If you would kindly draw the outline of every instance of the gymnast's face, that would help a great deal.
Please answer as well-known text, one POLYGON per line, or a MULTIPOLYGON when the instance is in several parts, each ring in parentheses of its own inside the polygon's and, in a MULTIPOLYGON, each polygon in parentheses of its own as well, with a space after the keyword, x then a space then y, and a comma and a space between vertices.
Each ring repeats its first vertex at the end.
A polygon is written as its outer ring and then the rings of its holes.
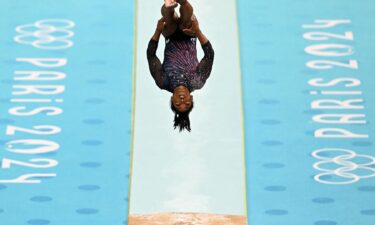
POLYGON ((193 96, 192 96, 187 88, 183 86, 179 86, 175 88, 171 99, 174 106, 178 111, 183 113, 184 112, 188 111, 191 107, 192 106, 193 96))

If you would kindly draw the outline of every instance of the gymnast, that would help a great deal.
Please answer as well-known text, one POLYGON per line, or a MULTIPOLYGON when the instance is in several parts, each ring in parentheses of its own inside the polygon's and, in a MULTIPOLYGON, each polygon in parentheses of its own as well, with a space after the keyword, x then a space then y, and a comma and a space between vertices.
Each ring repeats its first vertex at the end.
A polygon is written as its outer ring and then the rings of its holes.
POLYGON ((173 93, 170 102, 171 109, 174 113, 174 129, 178 128, 180 132, 185 129, 190 132, 191 130, 189 115, 194 106, 192 92, 203 87, 211 72, 214 58, 214 51, 210 42, 200 29, 199 24, 193 12, 193 8, 187 0, 166 0, 161 8, 162 18, 158 21, 156 30, 149 43, 147 51, 147 56, 150 72, 156 84, 159 88, 173 93), (156 54, 159 40, 161 34, 163 34, 165 41, 164 60, 162 65, 156 54), (199 63, 197 58, 196 39, 198 38, 204 52, 204 56, 199 63), (175 11, 175 8, 179 6, 180 17, 175 11))

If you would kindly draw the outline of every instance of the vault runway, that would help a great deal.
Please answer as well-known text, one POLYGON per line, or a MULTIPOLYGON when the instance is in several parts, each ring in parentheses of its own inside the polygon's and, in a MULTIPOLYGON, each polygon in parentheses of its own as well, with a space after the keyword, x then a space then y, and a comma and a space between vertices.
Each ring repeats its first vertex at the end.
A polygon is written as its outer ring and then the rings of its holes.
MULTIPOLYGON (((148 70, 146 48, 160 17, 161 2, 118 0, 108 2, 96 1, 7 1, 1 2, 0 15, 0 179, 0 225, 52 225, 181 224, 318 225, 373 225, 375 216, 375 163, 373 118, 375 118, 373 64, 375 53, 374 4, 370 1, 268 1, 235 1, 191 0, 202 30, 210 40, 215 51, 214 70, 203 89, 194 92, 195 107, 191 113, 192 133, 179 133, 172 128, 173 115, 169 107, 170 94, 157 88, 148 70)), ((163 59, 164 38, 161 37, 157 55, 163 59)), ((201 48, 197 43, 198 59, 203 56, 201 48)))
MULTIPOLYGON (((215 49, 216 55, 214 68, 212 74, 202 89, 193 92, 195 105, 191 117, 193 133, 180 133, 172 129, 173 114, 170 109, 169 104, 171 94, 158 88, 149 74, 146 58, 146 51, 147 45, 156 27, 156 21, 160 16, 160 10, 154 10, 161 7, 159 2, 138 1, 137 40, 137 50, 135 118, 132 180, 130 209, 130 213, 138 214, 162 212, 198 212, 243 215, 245 210, 245 183, 243 157, 243 137, 240 75, 236 13, 235 3, 229 1, 220 7, 202 7, 206 5, 214 5, 213 1, 206 0, 198 2, 191 1, 203 32, 207 35, 215 49), (231 19, 227 20, 227 29, 228 35, 220 37, 221 27, 210 26, 215 20, 216 13, 231 19), (231 57, 233 61, 227 62, 227 57, 231 57)), ((158 55, 163 58, 164 40, 162 36, 160 43, 158 55)), ((198 43, 199 60, 203 55, 200 44, 198 43)))

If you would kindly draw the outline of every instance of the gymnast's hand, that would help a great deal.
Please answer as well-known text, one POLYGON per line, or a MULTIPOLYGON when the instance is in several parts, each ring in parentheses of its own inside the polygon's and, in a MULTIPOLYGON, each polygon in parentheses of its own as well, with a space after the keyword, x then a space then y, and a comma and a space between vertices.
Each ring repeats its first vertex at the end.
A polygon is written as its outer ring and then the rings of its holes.
POLYGON ((157 24, 156 31, 160 33, 162 33, 163 30, 165 26, 165 20, 166 19, 163 18, 159 19, 157 24))
POLYGON ((165 0, 165 7, 168 8, 174 8, 178 6, 176 0, 165 0))
POLYGON ((201 31, 199 25, 199 24, 195 16, 192 16, 192 24, 190 28, 188 29, 183 29, 183 31, 184 33, 189 35, 194 36, 195 36, 202 32, 201 31))

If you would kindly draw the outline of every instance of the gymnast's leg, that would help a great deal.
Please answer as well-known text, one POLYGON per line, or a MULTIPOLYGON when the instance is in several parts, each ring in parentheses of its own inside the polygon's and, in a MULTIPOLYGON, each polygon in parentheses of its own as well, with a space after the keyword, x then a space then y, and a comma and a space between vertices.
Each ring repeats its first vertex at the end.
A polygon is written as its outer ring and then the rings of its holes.
POLYGON ((180 5, 180 19, 179 28, 182 30, 191 28, 192 23, 193 9, 192 5, 187 1, 189 0, 177 0, 177 1, 180 5))
POLYGON ((176 2, 174 5, 172 0, 165 0, 165 5, 164 3, 161 9, 161 13, 165 21, 165 25, 162 33, 164 37, 167 37, 173 34, 176 30, 178 26, 179 20, 177 13, 175 11, 175 7, 177 6, 176 2))

